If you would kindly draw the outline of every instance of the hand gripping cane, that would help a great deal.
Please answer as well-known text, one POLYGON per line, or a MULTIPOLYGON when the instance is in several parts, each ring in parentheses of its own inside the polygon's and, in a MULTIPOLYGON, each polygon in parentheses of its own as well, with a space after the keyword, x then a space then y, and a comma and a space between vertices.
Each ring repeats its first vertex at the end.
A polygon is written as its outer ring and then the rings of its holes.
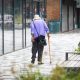
POLYGON ((50 63, 51 64, 52 63, 51 60, 50 48, 50 37, 48 37, 48 41, 49 51, 50 63))

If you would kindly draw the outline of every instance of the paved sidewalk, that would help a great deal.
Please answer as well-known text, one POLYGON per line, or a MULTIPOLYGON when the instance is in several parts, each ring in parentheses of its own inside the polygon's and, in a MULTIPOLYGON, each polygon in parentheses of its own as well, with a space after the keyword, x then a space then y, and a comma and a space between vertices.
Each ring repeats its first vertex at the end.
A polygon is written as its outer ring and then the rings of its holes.
MULTIPOLYGON (((76 30, 74 34, 73 31, 68 32, 70 33, 63 33, 55 34, 51 34, 50 44, 51 50, 51 59, 52 63, 50 65, 50 59, 49 54, 48 45, 45 47, 43 56, 43 60, 44 64, 39 66, 37 64, 37 60, 36 59, 35 65, 37 65, 37 66, 34 67, 33 70, 40 69, 40 72, 44 74, 50 74, 50 70, 51 72, 52 68, 55 68, 56 64, 61 64, 65 59, 65 52, 72 51, 70 52, 74 51, 74 50, 77 46, 77 45, 80 40, 80 31, 77 32, 76 30)), ((11 78, 14 78, 12 73, 11 73, 13 70, 14 67, 16 73, 18 73, 23 69, 27 68, 28 70, 28 65, 30 64, 31 58, 31 47, 27 47, 29 48, 24 49, 14 52, 1 56, 0 57, 0 80, 2 79, 3 80, 14 80, 11 78)))

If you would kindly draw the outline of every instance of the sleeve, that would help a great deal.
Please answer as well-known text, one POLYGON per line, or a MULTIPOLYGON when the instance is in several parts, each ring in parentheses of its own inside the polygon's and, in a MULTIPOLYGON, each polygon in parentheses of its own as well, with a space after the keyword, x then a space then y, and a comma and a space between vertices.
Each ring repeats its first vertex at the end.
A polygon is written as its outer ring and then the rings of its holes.
POLYGON ((30 24, 31 32, 31 34, 34 34, 34 26, 32 21, 30 24))
POLYGON ((49 29, 45 21, 44 22, 44 26, 46 33, 49 33, 49 29))

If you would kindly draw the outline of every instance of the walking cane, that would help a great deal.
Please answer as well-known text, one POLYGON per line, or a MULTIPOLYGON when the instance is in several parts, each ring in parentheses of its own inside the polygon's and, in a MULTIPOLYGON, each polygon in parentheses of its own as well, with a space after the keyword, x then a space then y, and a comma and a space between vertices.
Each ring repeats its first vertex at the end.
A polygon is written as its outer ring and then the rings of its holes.
POLYGON ((52 63, 51 60, 50 48, 50 37, 48 37, 48 41, 49 51, 50 63, 51 64, 52 63))

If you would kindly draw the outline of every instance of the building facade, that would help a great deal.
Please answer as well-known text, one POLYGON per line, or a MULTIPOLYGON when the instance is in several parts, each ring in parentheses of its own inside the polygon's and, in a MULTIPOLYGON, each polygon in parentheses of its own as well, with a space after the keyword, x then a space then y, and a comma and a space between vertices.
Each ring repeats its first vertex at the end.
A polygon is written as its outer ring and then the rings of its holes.
POLYGON ((50 31, 51 32, 53 33, 58 32, 63 32, 71 30, 78 28, 80 28, 80 1, 78 0, 0 0, 0 55, 1 55, 11 52, 21 49, 31 46, 30 39, 30 34, 26 34, 29 33, 30 33, 29 26, 30 22, 33 18, 34 14, 38 14, 42 17, 41 18, 45 19, 48 23, 50 31))
POLYGON ((80 0, 47 0, 47 18, 48 22, 49 20, 53 22, 51 23, 50 28, 51 32, 60 32, 58 31, 63 32, 64 32, 76 29, 76 28, 80 28, 80 0))

